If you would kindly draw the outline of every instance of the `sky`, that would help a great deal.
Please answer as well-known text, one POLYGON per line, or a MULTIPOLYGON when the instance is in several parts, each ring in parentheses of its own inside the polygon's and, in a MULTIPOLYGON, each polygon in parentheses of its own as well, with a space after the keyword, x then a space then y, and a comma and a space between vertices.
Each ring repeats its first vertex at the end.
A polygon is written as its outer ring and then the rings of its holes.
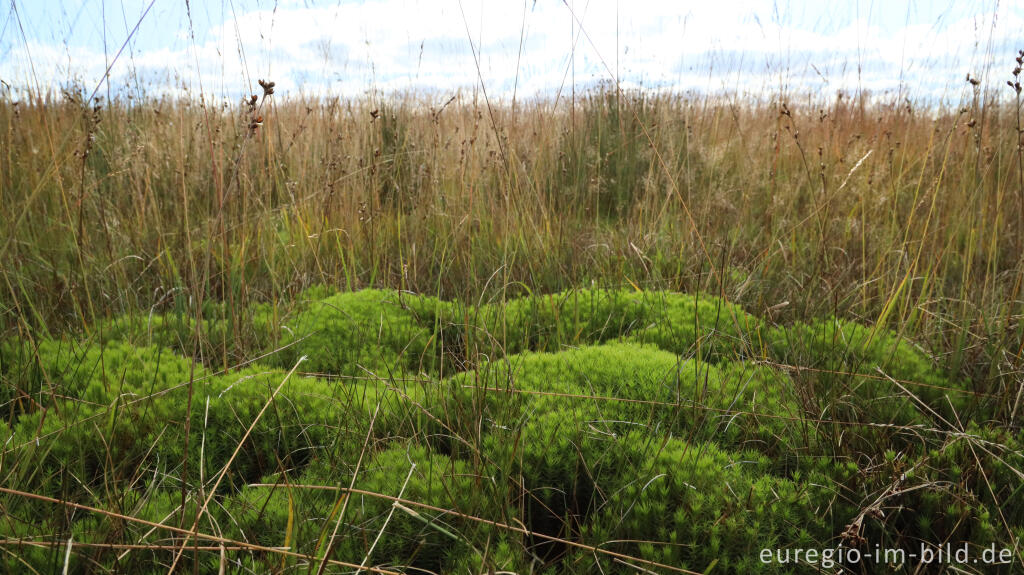
POLYGON ((786 92, 830 95, 867 90, 874 94, 957 101, 970 91, 965 75, 981 78, 984 87, 1012 93, 1006 85, 1017 49, 1024 49, 1024 0, 909 1, 731 0, 659 2, 639 0, 377 0, 324 2, 311 0, 11 0, 0 11, 0 90, 17 97, 28 89, 51 90, 73 85, 83 92, 110 96, 180 94, 232 101, 258 90, 257 79, 275 80, 278 97, 404 93, 412 90, 442 96, 480 88, 496 99, 544 97, 568 94, 602 83, 653 90, 754 94, 786 92))

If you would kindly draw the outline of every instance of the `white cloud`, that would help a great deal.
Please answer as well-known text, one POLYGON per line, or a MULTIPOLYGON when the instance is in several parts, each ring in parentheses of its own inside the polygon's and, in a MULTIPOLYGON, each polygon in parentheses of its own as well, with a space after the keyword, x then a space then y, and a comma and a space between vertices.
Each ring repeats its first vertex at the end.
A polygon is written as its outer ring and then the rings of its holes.
MULTIPOLYGON (((279 94, 312 93, 358 94, 372 88, 383 92, 424 89, 448 92, 477 85, 480 79, 493 96, 552 94, 575 79, 577 85, 610 80, 617 71, 623 84, 656 88, 762 91, 766 86, 799 89, 853 90, 859 86, 881 92, 909 85, 912 95, 957 96, 964 88, 963 75, 969 71, 977 75, 992 64, 993 81, 1001 84, 1024 22, 1019 9, 1001 3, 998 15, 983 13, 936 23, 899 25, 866 18, 805 24, 807 5, 776 14, 770 4, 750 0, 693 4, 618 2, 607 0, 531 0, 524 3, 502 2, 379 0, 309 8, 302 0, 289 0, 259 9, 239 9, 198 37, 195 48, 181 29, 170 32, 168 45, 140 50, 124 56, 112 72, 112 84, 119 88, 141 78, 149 92, 176 91, 183 85, 192 92, 234 99, 255 88, 258 77, 276 80, 279 94)), ((0 77, 15 85, 33 85, 28 54, 41 84, 52 86, 74 77, 93 87, 103 75, 105 58, 100 48, 87 46, 70 48, 31 40, 26 47, 10 41, 0 64, 0 77)))

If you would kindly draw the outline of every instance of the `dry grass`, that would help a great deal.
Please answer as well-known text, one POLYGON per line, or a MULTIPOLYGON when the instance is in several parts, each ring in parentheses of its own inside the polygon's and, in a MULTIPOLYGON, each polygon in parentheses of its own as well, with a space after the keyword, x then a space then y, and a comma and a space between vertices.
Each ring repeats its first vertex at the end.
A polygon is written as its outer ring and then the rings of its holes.
POLYGON ((966 83, 963 110, 870 102, 868 97, 769 101, 593 93, 579 100, 577 119, 545 102, 491 109, 463 95, 445 107, 446 97, 396 97, 386 102, 330 100, 261 103, 262 126, 252 128, 248 106, 204 107, 186 99, 89 105, 70 95, 1 103, 3 244, 5 330, 80 328, 110 314, 161 306, 195 306, 212 297, 239 309, 251 300, 285 302, 309 284, 322 283, 348 289, 384 285, 471 301, 592 283, 719 291, 751 310, 768 310, 779 322, 833 311, 892 326, 929 343, 944 361, 984 378, 1016 361, 1021 343, 1019 307, 1024 190, 1020 188, 1015 110, 966 83))

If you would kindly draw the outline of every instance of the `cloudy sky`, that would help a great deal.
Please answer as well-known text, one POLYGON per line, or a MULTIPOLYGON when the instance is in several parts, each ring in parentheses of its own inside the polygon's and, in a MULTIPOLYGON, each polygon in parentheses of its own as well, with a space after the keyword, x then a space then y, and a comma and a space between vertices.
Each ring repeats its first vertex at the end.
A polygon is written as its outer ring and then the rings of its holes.
POLYGON ((731 0, 660 2, 612 0, 362 0, 190 0, 10 0, 0 13, 0 90, 59 87, 74 79, 88 93, 100 85, 100 94, 148 94, 180 91, 233 100, 255 90, 257 78, 274 79, 280 95, 385 93, 427 89, 442 94, 483 87, 495 98, 550 96, 617 78, 623 86, 656 89, 763 93, 764 89, 830 93, 860 89, 925 98, 959 99, 966 89, 965 74, 979 76, 994 89, 1006 83, 1016 50, 1024 47, 1024 0, 909 1, 731 0), (110 66, 109 86, 100 82, 110 66))

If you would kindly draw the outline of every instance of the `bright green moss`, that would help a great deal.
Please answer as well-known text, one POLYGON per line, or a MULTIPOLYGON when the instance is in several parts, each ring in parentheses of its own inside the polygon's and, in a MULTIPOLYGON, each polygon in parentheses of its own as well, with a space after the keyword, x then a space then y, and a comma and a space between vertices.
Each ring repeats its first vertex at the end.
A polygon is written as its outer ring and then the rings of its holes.
MULTIPOLYGON (((333 557, 358 564, 384 529, 369 565, 409 566, 438 572, 495 570, 573 572, 622 572, 622 565, 547 539, 496 530, 455 515, 408 506, 408 511, 369 495, 351 495, 340 523, 341 495, 363 454, 356 488, 397 496, 411 467, 417 463, 403 498, 459 512, 526 526, 529 530, 698 571, 733 573, 792 571, 792 566, 765 567, 758 559, 761 548, 828 547, 853 519, 905 474, 903 488, 884 499, 885 517, 866 517, 861 532, 872 543, 907 548, 906 541, 966 541, 977 546, 1011 546, 1024 521, 1021 438, 972 423, 981 407, 933 366, 930 358, 898 335, 832 319, 771 331, 737 307, 712 298, 656 292, 578 290, 473 307, 382 289, 342 294, 316 286, 290 312, 265 303, 236 314, 242 321, 228 329, 224 303, 204 305, 203 346, 255 337, 272 362, 218 375, 174 351, 195 336, 193 323, 173 314, 120 318, 101 325, 89 343, 49 340, 0 343, 4 482, 26 490, 156 521, 175 514, 182 488, 207 488, 236 452, 203 525, 206 531, 318 555, 328 532, 340 526, 333 557), (965 423, 964 435, 941 434, 945 420, 965 423), (793 369, 752 361, 767 351, 768 357, 793 369), (309 358, 281 385, 303 354, 309 358), (190 425, 186 462, 184 427, 190 425), (155 487, 139 477, 160 477, 155 487)), ((77 518, 71 525, 45 503, 3 495, 0 536, 56 536, 97 543, 137 543, 146 530, 95 517, 77 518)), ((303 562, 273 554, 241 552, 230 558, 257 572, 303 568, 303 562)), ((132 551, 118 569, 140 571, 169 558, 160 551, 132 551)), ((19 549, 15 554, 43 572, 55 570, 60 552, 19 549)), ((114 568, 114 553, 77 551, 72 566, 114 568)), ((216 553, 199 558, 200 570, 217 568, 216 553)))
POLYGON ((384 290, 365 290, 338 294, 315 302, 282 327, 281 349, 273 354, 269 360, 278 366, 290 368, 302 354, 309 358, 305 369, 339 375, 387 377, 435 371, 439 366, 440 347, 434 335, 434 318, 422 316, 416 312, 437 303, 431 298, 384 290))
POLYGON ((60 417, 88 415, 119 398, 128 402, 187 383, 191 378, 200 379, 206 376, 206 370, 202 366, 180 356, 164 348, 153 346, 137 346, 119 341, 104 343, 80 343, 61 340, 38 340, 35 350, 25 346, 19 348, 18 358, 5 374, 16 387, 32 397, 35 407, 50 406, 55 398, 62 403, 54 407, 60 417))
MULTIPOLYGON (((832 517, 821 488, 811 482, 800 483, 766 474, 772 463, 766 458, 751 452, 736 453, 723 451, 711 444, 695 444, 673 439, 664 444, 642 434, 634 433, 621 437, 619 451, 648 454, 644 463, 637 466, 621 488, 609 493, 608 501, 583 529, 583 541, 608 543, 603 548, 675 566, 702 572, 715 564, 715 573, 782 572, 792 568, 759 564, 758 554, 762 548, 821 548, 829 545, 835 524, 842 525, 846 517, 832 517)), ((583 573, 596 571, 595 558, 606 572, 621 572, 609 557, 580 554, 571 563, 574 572, 583 573)))
POLYGON ((812 366, 800 362, 796 365, 879 376, 882 380, 887 376, 897 380, 916 396, 932 402, 948 394, 954 402, 964 398, 963 388, 952 385, 934 365, 928 356, 892 331, 883 328, 875 329, 855 323, 829 318, 810 325, 804 324, 772 330, 769 335, 769 341, 774 350, 774 355, 782 360, 809 360, 818 365, 812 366))
POLYGON ((14 423, 16 448, 19 458, 31 457, 39 471, 31 472, 48 484, 57 485, 60 474, 66 471, 76 476, 74 484, 91 483, 115 471, 126 473, 141 461, 156 439, 167 433, 176 438, 184 407, 173 399, 187 388, 190 377, 199 380, 207 376, 205 369, 162 348, 133 346, 118 342, 82 345, 52 340, 39 341, 29 370, 39 390, 33 397, 32 409, 20 415, 14 423))
MULTIPOLYGON (((202 448, 209 465, 220 468, 268 398, 273 388, 284 379, 285 374, 254 367, 238 374, 212 377, 203 368, 162 348, 133 346, 117 343, 80 347, 46 340, 39 345, 37 367, 54 389, 54 397, 66 398, 47 412, 44 429, 39 430, 42 414, 19 421, 18 443, 28 443, 39 434, 52 449, 48 455, 55 463, 80 464, 81 479, 91 478, 113 466, 129 468, 141 464, 140 456, 180 462, 184 447, 184 431, 189 393, 188 381, 193 378, 191 454, 197 458, 202 448), (206 429, 217 430, 207 437, 206 429)), ((322 446, 338 434, 341 403, 326 383, 296 377, 282 392, 245 446, 246 454, 237 461, 237 469, 275 467, 275 455, 287 461, 290 453, 303 447, 322 446)), ((369 416, 349 419, 350 425, 362 420, 365 429, 369 416)), ((374 399, 374 393, 359 396, 360 401, 374 399)), ((382 416, 380 430, 390 429, 382 416)), ((199 466, 193 465, 192 472, 198 473, 199 466)), ((42 397, 50 403, 50 394, 42 397)))
POLYGON ((49 542, 67 540, 70 527, 64 514, 55 514, 44 506, 29 504, 6 496, 1 499, 4 511, 0 518, 0 537, 13 543, 4 543, 5 553, 0 554, 0 569, 5 573, 48 573, 60 573, 63 565, 63 549, 55 546, 44 546, 20 545, 12 541, 32 541, 49 542))
POLYGON ((625 343, 610 343, 596 346, 587 346, 556 353, 526 353, 490 362, 473 371, 450 378, 445 407, 437 408, 441 413, 457 410, 482 412, 485 421, 507 426, 525 418, 567 405, 591 407, 596 417, 733 445, 748 445, 770 453, 778 453, 782 446, 797 446, 806 434, 798 423, 802 414, 790 380, 786 375, 766 367, 727 363, 719 366, 693 360, 680 360, 675 354, 652 347, 625 343))
MULTIPOLYGON (((409 565, 440 572, 453 559, 466 553, 465 545, 470 542, 481 544, 491 532, 480 525, 447 513, 421 508, 410 507, 409 511, 397 508, 386 528, 384 523, 388 511, 393 508, 389 501, 359 495, 354 498, 348 523, 354 527, 352 535, 340 542, 336 556, 356 563, 367 555, 371 543, 378 533, 385 531, 369 560, 373 564, 409 565)), ((488 478, 476 474, 465 462, 430 453, 420 446, 395 447, 377 455, 355 485, 360 489, 393 496, 400 495, 405 499, 478 517, 501 517, 501 502, 496 500, 488 478), (409 481, 403 490, 403 483, 408 475, 409 481), (409 473, 412 463, 416 467, 409 473)))
POLYGON ((180 355, 221 360, 226 350, 231 358, 240 361, 239 352, 249 350, 272 349, 280 338, 280 326, 289 311, 296 312, 305 308, 300 301, 295 304, 296 310, 282 308, 276 303, 255 303, 245 307, 229 307, 226 303, 209 300, 203 303, 200 330, 196 330, 196 317, 186 310, 175 310, 160 312, 133 312, 99 322, 95 328, 90 340, 100 343, 125 343, 141 347, 153 345, 167 348, 180 355))
POLYGON ((919 485, 924 489, 906 489, 890 499, 897 505, 886 519, 886 531, 927 541, 965 541, 984 548, 995 542, 1008 544, 1006 528, 1024 525, 1024 508, 1020 505, 1023 489, 1020 474, 1024 467, 1024 452, 1018 442, 1006 432, 997 430, 984 430, 972 425, 963 437, 951 438, 914 460, 908 461, 895 460, 889 464, 891 470, 905 475, 908 486, 919 485))
MULTIPOLYGON (((581 527, 593 513, 607 503, 607 497, 630 479, 629 475, 644 458, 639 452, 622 450, 619 434, 631 426, 617 421, 604 419, 597 405, 572 403, 559 406, 553 404, 531 416, 518 426, 494 431, 485 438, 483 454, 497 470, 495 474, 506 482, 505 489, 516 507, 523 510, 522 520, 531 532, 559 538, 575 539, 581 527)), ((565 545, 543 537, 527 537, 525 542, 530 553, 550 562, 567 552, 565 545)))
POLYGON ((645 305, 648 309, 648 323, 641 329, 635 330, 629 339, 643 343, 652 343, 665 350, 687 358, 694 357, 711 361, 755 355, 758 348, 757 335, 762 326, 762 321, 745 312, 740 306, 725 302, 721 298, 668 292, 652 292, 645 295, 645 305))
POLYGON ((208 375, 205 368, 164 348, 153 346, 138 347, 121 342, 111 342, 104 345, 94 344, 81 347, 45 340, 40 345, 38 354, 47 376, 58 383, 66 395, 78 400, 76 407, 83 414, 108 405, 116 399, 130 401, 186 385, 190 380, 201 379, 208 375))
POLYGON ((496 340, 503 343, 504 352, 510 354, 528 350, 555 352, 564 348, 596 343, 623 337, 642 343, 648 342, 679 355, 717 361, 722 358, 745 355, 752 346, 749 337, 760 329, 761 322, 734 304, 725 303, 720 298, 663 292, 639 292, 632 290, 612 290, 580 289, 542 296, 532 296, 509 300, 504 306, 490 305, 483 310, 483 323, 496 340))
MULTIPOLYGON (((484 456, 499 469, 498 476, 510 478, 509 491, 525 513, 524 520, 532 531, 555 537, 574 539, 586 525, 610 505, 614 494, 630 485, 651 478, 637 476, 663 448, 663 429, 641 426, 610 414, 600 405, 589 403, 552 403, 523 416, 522 424, 492 430, 484 440, 484 456)), ((830 485, 834 479, 847 479, 849 471, 841 473, 826 459, 799 456, 797 451, 787 451, 785 459, 764 456, 753 449, 764 449, 764 442, 751 439, 745 442, 732 441, 731 445, 753 447, 731 457, 730 463, 751 468, 747 482, 763 476, 773 482, 784 472, 795 479, 810 479, 818 486, 830 485)), ((528 542, 532 553, 551 560, 571 550, 560 544, 541 538, 531 538, 528 542)), ((711 436, 720 442, 727 433, 720 429, 706 434, 699 430, 679 431, 687 436, 702 439, 711 436)), ((654 507, 663 513, 661 521, 677 511, 666 503, 659 503, 654 507)), ((733 420, 732 424, 742 428, 760 429, 749 421, 733 420)), ((700 444, 693 451, 721 449, 712 444, 700 444)), ((777 444, 777 439, 768 431, 761 431, 777 444)), ((821 529, 822 535, 832 527, 829 523, 821 529)), ((844 507, 839 503, 832 503, 834 511, 844 507)), ((699 475, 705 472, 698 469, 688 471, 699 475)), ((680 556, 672 555, 670 565, 680 556)), ((700 500, 695 503, 698 507, 706 503, 700 500)))
POLYGON ((553 574, 557 572, 554 568, 541 571, 540 562, 523 554, 521 542, 506 537, 490 543, 488 547, 471 551, 460 557, 454 557, 449 567, 451 573, 536 573, 553 574))
POLYGON ((578 289, 542 296, 511 299, 502 306, 493 305, 483 312, 483 322, 487 330, 503 347, 504 353, 511 354, 527 350, 555 352, 567 347, 600 342, 616 338, 643 326, 649 313, 642 294, 634 291, 617 290, 578 289))
MULTIPOLYGON (((176 549, 138 547, 125 552, 123 548, 102 546, 125 544, 133 545, 160 544, 164 545, 173 540, 180 541, 180 534, 148 524, 155 523, 181 529, 190 529, 197 516, 201 502, 190 496, 182 509, 181 492, 154 489, 147 491, 124 491, 121 499, 113 504, 98 502, 92 506, 148 522, 128 521, 115 517, 93 513, 82 516, 74 525, 72 532, 75 543, 95 545, 82 545, 73 554, 70 563, 75 572, 87 572, 89 567, 101 566, 127 573, 165 573, 175 557, 176 549)), ((200 573, 217 573, 221 559, 219 550, 202 549, 194 556, 195 539, 179 558, 179 564, 191 571, 197 560, 200 573)), ((197 528, 202 534, 221 534, 230 524, 231 518, 224 514, 216 503, 207 508, 197 528)), ((211 542, 199 539, 198 546, 209 547, 211 542)), ((230 556, 233 560, 245 552, 232 551, 230 556)))
POLYGON ((890 331, 833 319, 769 331, 768 340, 777 361, 798 367, 793 376, 799 384, 806 387, 805 394, 812 404, 808 410, 822 414, 822 419, 876 424, 854 428, 844 425, 844 440, 866 449, 898 439, 901 444, 918 441, 918 433, 908 426, 923 425, 940 425, 942 417, 952 422, 957 417, 970 420, 972 395, 943 376, 924 353, 890 331))
MULTIPOLYGON (((224 514, 232 518, 231 524, 226 526, 225 536, 234 539, 250 541, 260 545, 276 547, 288 545, 292 551, 319 556, 333 529, 345 497, 335 489, 341 480, 323 482, 323 477, 303 476, 298 473, 290 473, 287 478, 280 474, 269 475, 258 485, 246 486, 237 494, 223 501, 224 514)), ((266 572, 295 566, 296 559, 264 553, 256 553, 253 557, 257 572, 266 572)), ((352 473, 351 467, 339 471, 339 476, 352 473)), ((338 571, 329 569, 333 573, 338 571)))
POLYGON ((446 381, 448 391, 442 393, 436 406, 431 409, 436 413, 455 414, 450 423, 458 434, 469 437, 477 436, 473 421, 483 420, 484 430, 511 426, 534 413, 542 413, 555 407, 593 405, 597 411, 612 419, 629 419, 642 424, 667 418, 667 411, 647 404, 611 401, 616 398, 666 401, 672 395, 679 363, 674 355, 653 348, 622 344, 609 344, 600 346, 588 346, 556 353, 524 353, 489 362, 470 372, 460 373, 446 381))
MULTIPOLYGON (((44 340, 39 347, 37 366, 62 400, 48 411, 23 414, 17 423, 14 444, 20 446, 22 458, 26 449, 38 454, 37 466, 57 474, 66 470, 90 484, 118 468, 129 475, 140 466, 161 463, 163 469, 180 472, 185 450, 185 422, 190 421, 189 448, 190 482, 202 472, 208 479, 223 467, 288 372, 254 366, 238 372, 215 376, 162 348, 138 347, 117 343, 79 347, 44 340), (189 414, 189 378, 193 376, 189 414), (32 445, 38 437, 42 445, 32 445)), ((234 459, 225 488, 275 470, 303 465, 319 450, 340 445, 349 450, 360 449, 373 421, 372 443, 387 442, 393 437, 404 439, 430 427, 424 415, 415 405, 423 393, 414 385, 398 392, 382 382, 329 381, 293 375, 281 388, 234 459)))
MULTIPOLYGON (((374 448, 394 439, 404 440, 426 426, 416 405, 422 393, 414 387, 399 391, 391 389, 381 382, 356 382, 330 381, 293 375, 285 381, 287 371, 252 367, 239 372, 213 378, 196 389, 192 412, 194 441, 203 443, 204 463, 208 475, 218 472, 238 446, 246 432, 280 385, 280 390, 254 428, 231 467, 233 483, 251 481, 267 473, 300 467, 323 451, 340 452, 357 457, 371 428, 370 447, 374 448)), ((182 453, 175 451, 167 455, 173 459, 180 459, 182 453)))
MULTIPOLYGON (((346 503, 340 492, 330 489, 311 489, 301 486, 348 487, 353 469, 324 459, 313 463, 297 484, 246 488, 225 507, 243 526, 242 536, 266 545, 281 545, 288 538, 298 552, 315 553, 326 529, 329 534, 338 523, 339 527, 332 558, 358 564, 368 557, 366 564, 372 566, 399 565, 438 572, 448 572, 446 566, 468 554, 468 543, 483 544, 491 531, 456 515, 414 506, 394 507, 390 500, 362 494, 352 494, 346 503), (293 516, 292 533, 288 533, 288 514, 293 516), (344 517, 339 517, 342 505, 346 506, 344 517), (379 534, 379 539, 371 555, 370 550, 379 534)), ((476 516, 501 516, 495 511, 502 506, 495 498, 486 478, 473 473, 469 465, 414 445, 389 448, 366 460, 354 486, 358 489, 476 516)))
POLYGON ((701 387, 697 402, 707 407, 707 418, 702 426, 698 421, 697 428, 706 428, 710 432, 705 435, 698 433, 686 436, 716 442, 724 446, 756 450, 772 457, 778 471, 794 468, 794 461, 805 454, 813 454, 819 451, 813 430, 804 421, 806 414, 803 401, 799 396, 794 382, 786 373, 765 365, 731 361, 719 364, 719 387, 701 387))
POLYGON ((323 284, 315 284, 301 291, 294 299, 301 305, 307 306, 311 303, 325 299, 331 296, 335 295, 339 292, 335 289, 323 284))
MULTIPOLYGON (((409 404, 421 400, 418 389, 395 391, 378 382, 334 383, 293 375, 281 388, 236 455, 219 487, 220 494, 229 494, 269 473, 286 469, 292 477, 299 477, 308 460, 332 456, 334 472, 350 473, 364 446, 370 453, 397 439, 403 441, 429 427, 409 404)), ((113 428, 73 426, 67 428, 56 418, 42 420, 42 412, 23 416, 13 443, 19 444, 20 484, 34 484, 40 493, 92 504, 92 495, 84 491, 72 496, 60 478, 110 486, 114 476, 155 475, 176 483, 183 475, 184 440, 183 425, 186 416, 187 390, 181 387, 161 397, 159 407, 145 416, 133 411, 123 418, 134 427, 122 433, 120 418, 102 419, 100 423, 115 422, 113 428), (136 438, 138 444, 122 443, 120 437, 136 438), (32 440, 36 435, 43 438, 38 444, 32 440), (149 425, 149 434, 140 432, 149 425)), ((187 481, 194 486, 201 481, 210 489, 214 479, 227 464, 247 431, 287 373, 281 370, 252 367, 237 373, 210 377, 194 385, 187 481)), ((109 530, 104 522, 83 523, 79 531, 102 539, 109 530)))

